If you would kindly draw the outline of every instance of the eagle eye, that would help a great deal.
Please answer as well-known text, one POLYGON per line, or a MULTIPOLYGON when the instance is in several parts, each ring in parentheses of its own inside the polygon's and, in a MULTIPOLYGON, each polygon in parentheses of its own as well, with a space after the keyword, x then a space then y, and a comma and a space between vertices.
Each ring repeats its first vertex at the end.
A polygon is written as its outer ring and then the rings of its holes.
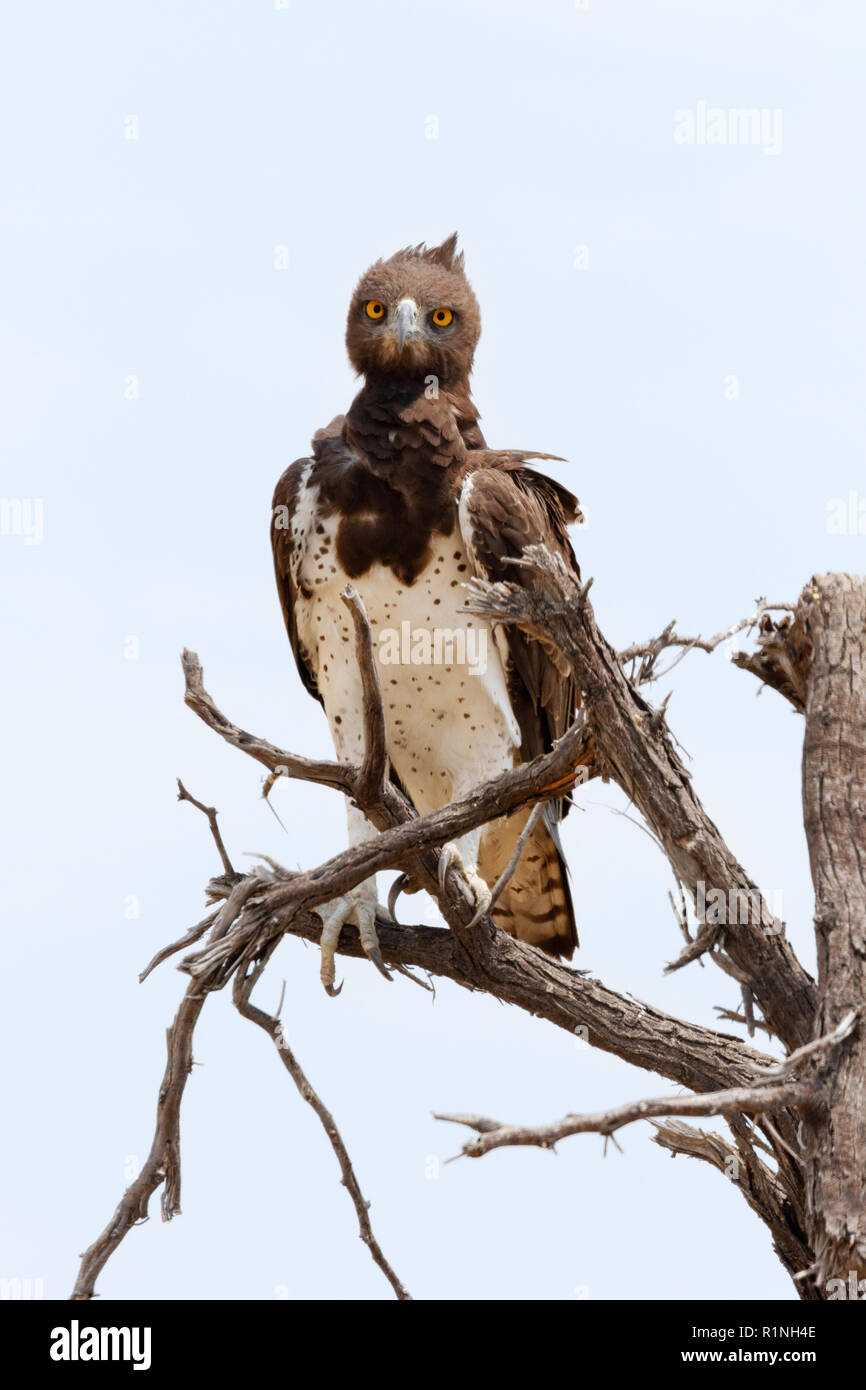
POLYGON ((381 320, 385 314, 385 306, 379 301, 374 299, 366 302, 366 316, 372 320, 381 320))
POLYGON ((434 325, 441 328, 447 326, 452 322, 453 314, 450 308, 444 307, 439 307, 432 313, 432 321, 434 325))

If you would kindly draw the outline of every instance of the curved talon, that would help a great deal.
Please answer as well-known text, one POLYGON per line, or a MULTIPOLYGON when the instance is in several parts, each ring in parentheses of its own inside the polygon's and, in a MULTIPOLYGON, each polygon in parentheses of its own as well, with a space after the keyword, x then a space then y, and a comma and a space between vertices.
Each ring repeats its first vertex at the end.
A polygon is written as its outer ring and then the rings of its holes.
POLYGON ((481 901, 475 913, 465 928, 467 930, 471 929, 478 925, 489 913, 492 903, 492 893, 488 891, 482 897, 481 901))
POLYGON ((478 873, 474 865, 467 866, 453 843, 447 843, 441 848, 438 869, 438 878, 440 889, 444 894, 446 876, 450 867, 455 866, 462 870, 474 899, 476 910, 471 920, 467 925, 467 929, 474 927, 489 913, 493 900, 490 888, 478 873))
POLYGON ((437 874, 440 890, 445 892, 445 881, 448 870, 455 861, 457 857, 456 852, 451 844, 446 843, 442 848, 440 852, 437 874))
POLYGON ((376 946, 365 949, 368 958, 374 965, 383 977, 390 982, 392 982, 392 975, 385 965, 379 948, 376 946))
POLYGON ((359 886, 321 906, 316 912, 322 922, 322 931, 320 939, 321 959, 320 978, 327 994, 334 999, 341 991, 342 985, 335 987, 335 961, 343 925, 353 921, 358 928, 362 949, 383 976, 390 981, 391 976, 382 958, 376 933, 376 912, 385 915, 375 898, 363 884, 359 886))
POLYGON ((392 884, 388 894, 387 904, 388 910, 391 915, 392 920, 397 925, 396 905, 399 898, 411 882, 409 875, 404 872, 397 877, 392 884))

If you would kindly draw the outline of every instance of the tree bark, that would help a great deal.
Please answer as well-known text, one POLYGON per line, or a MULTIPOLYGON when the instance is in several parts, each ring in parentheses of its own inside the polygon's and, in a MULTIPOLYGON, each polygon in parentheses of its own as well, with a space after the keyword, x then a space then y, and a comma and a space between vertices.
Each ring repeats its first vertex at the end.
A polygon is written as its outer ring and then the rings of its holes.
MULTIPOLYGON (((654 831, 679 881, 695 902, 699 884, 752 901, 761 894, 727 844, 699 801, 691 775, 678 755, 666 726, 663 709, 653 710, 625 676, 617 656, 598 627, 591 605, 570 575, 551 566, 541 546, 525 550, 523 563, 536 568, 540 582, 534 590, 512 584, 471 582, 468 610, 502 622, 515 622, 554 642, 568 659, 580 690, 600 769, 616 781, 654 831)), ((783 925, 763 906, 758 917, 729 923, 724 929, 703 922, 694 942, 680 955, 675 967, 685 965, 723 940, 725 951, 742 981, 748 983, 772 1031, 792 1051, 814 1036, 815 987, 785 938, 783 925)))
POLYGON ((830 1281, 841 1280, 848 1291, 866 1277, 866 1029, 862 1023, 866 991, 866 579, 844 574, 816 577, 801 596, 797 618, 811 641, 812 653, 807 692, 803 769, 804 818, 815 896, 815 921, 818 962, 818 1002, 815 1036, 833 1028, 850 1009, 860 1012, 860 1024, 827 1079, 819 1112, 809 1116, 804 1126, 807 1203, 814 1260, 813 1278, 822 1297, 851 1297, 830 1281))

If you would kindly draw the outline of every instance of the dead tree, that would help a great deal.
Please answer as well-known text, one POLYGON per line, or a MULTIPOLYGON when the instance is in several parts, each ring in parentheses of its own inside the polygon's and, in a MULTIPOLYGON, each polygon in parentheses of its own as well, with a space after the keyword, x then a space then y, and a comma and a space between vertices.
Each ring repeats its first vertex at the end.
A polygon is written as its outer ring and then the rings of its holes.
MULTIPOLYGON (((357 1214, 360 1234, 399 1298, 410 1296, 376 1242, 361 1191, 336 1125, 292 1054, 279 1019, 254 1006, 250 996, 283 936, 317 942, 322 928, 315 908, 382 869, 400 869, 437 900, 448 929, 376 922, 385 965, 421 983, 412 968, 498 998, 687 1089, 690 1095, 647 1100, 530 1127, 472 1115, 439 1115, 472 1130, 462 1152, 473 1158, 510 1144, 550 1148, 565 1137, 590 1132, 610 1137, 634 1120, 651 1120, 655 1141, 674 1154, 701 1158, 731 1180, 770 1232, 775 1250, 804 1300, 839 1298, 866 1279, 866 1032, 861 1023, 866 984, 866 581, 845 574, 815 577, 794 605, 759 603, 754 614, 710 639, 684 637, 670 624, 655 638, 617 653, 598 629, 587 591, 540 547, 522 557, 523 583, 469 583, 467 611, 499 623, 519 625, 557 646, 573 670, 582 697, 579 718, 550 752, 475 789, 460 801, 420 818, 388 776, 381 698, 369 627, 359 596, 347 590, 364 682, 367 742, 364 763, 356 766, 295 756, 231 724, 206 691, 198 657, 184 651, 185 702, 215 733, 268 769, 265 794, 280 776, 326 784, 352 798, 381 833, 308 872, 290 872, 269 859, 243 875, 232 868, 213 809, 178 791, 207 815, 223 868, 206 887, 211 913, 156 956, 140 977, 177 952, 189 983, 170 1030, 151 1153, 103 1232, 84 1254, 72 1298, 90 1299, 102 1267, 162 1185, 163 1220, 180 1212, 180 1103, 191 1065, 194 1027, 209 993, 231 985, 238 1010, 270 1035, 286 1068, 323 1123, 357 1214), (705 957, 740 984, 743 1011, 721 1010, 722 1017, 777 1040, 785 1055, 780 1059, 729 1033, 686 1022, 644 1005, 502 933, 487 916, 473 921, 474 902, 458 866, 450 865, 440 886, 439 849, 457 835, 522 806, 542 802, 593 776, 616 782, 639 811, 670 863, 681 890, 678 914, 685 944, 671 971, 705 957), (777 691, 804 716, 803 807, 816 902, 817 982, 803 968, 755 884, 704 810, 666 724, 665 703, 654 709, 643 695, 664 652, 678 652, 666 672, 693 648, 710 652, 740 631, 756 635, 756 650, 735 655, 734 662, 777 691), (700 1116, 724 1116, 730 1137, 685 1123, 700 1116), (687 901, 698 920, 690 929, 687 901)), ((344 955, 364 958, 356 928, 345 927, 339 948, 344 955)))

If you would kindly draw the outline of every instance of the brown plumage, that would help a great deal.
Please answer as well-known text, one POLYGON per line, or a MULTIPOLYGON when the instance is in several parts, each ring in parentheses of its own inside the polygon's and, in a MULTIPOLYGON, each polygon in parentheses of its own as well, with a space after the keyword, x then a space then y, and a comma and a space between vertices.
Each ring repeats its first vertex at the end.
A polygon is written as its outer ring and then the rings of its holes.
MULTIPOLYGON (((400 667, 380 663, 392 772, 423 815, 502 769, 546 751, 567 729, 579 701, 572 677, 556 650, 511 627, 495 628, 459 616, 463 583, 473 576, 522 582, 524 571, 508 563, 530 544, 544 544, 578 573, 566 526, 580 517, 576 499, 564 486, 529 467, 527 461, 552 455, 487 449, 470 392, 469 375, 480 330, 479 307, 466 277, 454 235, 436 248, 410 247, 372 266, 359 281, 350 304, 346 335, 349 357, 365 381, 348 412, 315 434, 312 458, 300 460, 285 472, 275 491, 272 536, 277 582, 290 641, 305 687, 324 703, 340 757, 357 757, 361 749, 360 704, 347 648, 348 628, 335 600, 347 578, 358 586, 379 639, 411 620, 478 640, 491 638, 492 655, 484 671, 459 669, 455 661, 417 671, 403 654, 400 667)), ((514 935, 557 955, 570 956, 578 939, 557 828, 567 805, 548 804, 494 913, 494 921, 514 935)), ((468 869, 492 886, 507 862, 528 813, 500 819, 459 845, 468 869)))

